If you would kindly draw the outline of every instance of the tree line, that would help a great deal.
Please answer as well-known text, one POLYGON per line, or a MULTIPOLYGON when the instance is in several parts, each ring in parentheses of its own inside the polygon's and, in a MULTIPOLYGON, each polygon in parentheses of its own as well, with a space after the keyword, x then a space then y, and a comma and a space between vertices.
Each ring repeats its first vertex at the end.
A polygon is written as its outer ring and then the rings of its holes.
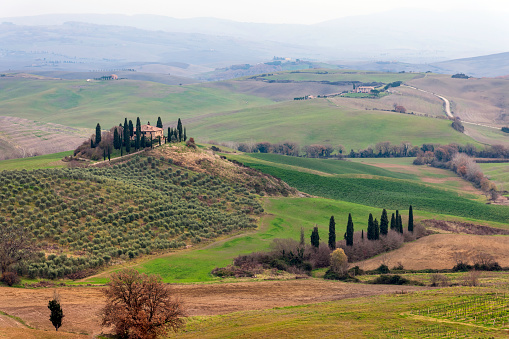
POLYGON ((341 144, 336 146, 329 144, 314 144, 301 147, 296 142, 286 141, 277 143, 263 142, 245 142, 237 143, 233 142, 221 143, 213 141, 209 141, 210 143, 224 146, 248 153, 270 153, 311 158, 379 158, 402 157, 426 157, 428 151, 433 152, 436 150, 445 149, 449 154, 464 153, 470 156, 484 158, 509 158, 509 148, 502 145, 490 145, 480 149, 471 144, 461 145, 453 143, 447 145, 443 145, 434 143, 429 143, 418 146, 405 142, 399 144, 393 144, 389 141, 379 142, 372 146, 362 149, 357 150, 351 149, 350 152, 345 152, 345 147, 341 144))

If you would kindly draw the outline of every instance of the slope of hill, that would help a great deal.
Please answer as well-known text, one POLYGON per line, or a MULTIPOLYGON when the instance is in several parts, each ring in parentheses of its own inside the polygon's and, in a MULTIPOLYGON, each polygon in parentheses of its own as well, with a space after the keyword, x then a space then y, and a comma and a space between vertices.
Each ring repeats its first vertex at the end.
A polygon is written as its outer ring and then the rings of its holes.
POLYGON ((327 99, 314 99, 310 100, 285 102, 272 105, 205 116, 200 116, 185 122, 195 134, 203 141, 210 140, 244 142, 254 141, 259 142, 263 141, 276 142, 293 141, 303 146, 313 144, 330 144, 335 146, 342 144, 346 150, 364 148, 382 141, 389 141, 394 144, 409 142, 414 145, 419 145, 428 142, 446 144, 453 142, 461 144, 475 143, 471 138, 452 129, 449 121, 384 111, 372 110, 360 110, 348 107, 337 106, 334 102, 327 99))
MULTIPOLYGON (((281 179, 293 187, 308 194, 381 208, 396 209, 406 208, 407 205, 411 205, 417 210, 470 218, 480 220, 487 220, 505 223, 509 220, 509 209, 505 206, 499 206, 489 205, 475 200, 476 196, 455 191, 442 189, 406 179, 399 179, 369 175, 359 175, 351 164, 344 168, 350 168, 349 174, 326 176, 299 169, 300 166, 308 170, 310 163, 315 162, 317 166, 324 166, 318 159, 307 159, 298 166, 300 160, 295 161, 293 166, 288 166, 287 156, 271 155, 264 155, 240 157, 230 156, 237 159, 246 165, 281 179)), ((362 165, 367 173, 374 173, 370 166, 362 165)))
POLYGON ((509 52, 493 54, 469 58, 450 60, 431 64, 431 65, 440 69, 442 73, 446 73, 450 74, 461 73, 476 77, 493 77, 509 75, 509 52))

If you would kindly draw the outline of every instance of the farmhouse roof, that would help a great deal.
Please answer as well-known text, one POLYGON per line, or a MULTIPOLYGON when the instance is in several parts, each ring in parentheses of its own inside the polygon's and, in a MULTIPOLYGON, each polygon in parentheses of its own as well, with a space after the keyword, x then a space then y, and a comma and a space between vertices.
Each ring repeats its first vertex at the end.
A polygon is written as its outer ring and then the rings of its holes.
MULTIPOLYGON (((141 125, 141 131, 144 132, 151 132, 164 131, 164 129, 162 128, 157 127, 149 125, 141 125)), ((136 128, 134 128, 134 131, 136 131, 136 128)))

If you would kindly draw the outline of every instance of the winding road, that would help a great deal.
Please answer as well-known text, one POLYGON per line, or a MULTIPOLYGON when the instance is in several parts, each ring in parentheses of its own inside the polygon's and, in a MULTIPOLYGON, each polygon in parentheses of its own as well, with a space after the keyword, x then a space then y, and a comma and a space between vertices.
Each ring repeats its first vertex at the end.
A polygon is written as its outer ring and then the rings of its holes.
POLYGON ((448 99, 440 95, 421 89, 417 88, 413 86, 406 85, 402 85, 400 86, 405 87, 417 90, 422 92, 431 94, 441 99, 444 103, 444 107, 446 115, 451 119, 454 119, 454 117, 451 111, 451 107, 450 102, 448 99))

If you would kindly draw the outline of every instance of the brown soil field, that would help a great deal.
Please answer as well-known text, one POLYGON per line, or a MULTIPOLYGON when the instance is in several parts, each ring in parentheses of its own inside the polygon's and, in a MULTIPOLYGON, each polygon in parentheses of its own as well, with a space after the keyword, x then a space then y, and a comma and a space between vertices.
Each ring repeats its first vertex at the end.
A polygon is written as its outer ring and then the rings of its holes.
POLYGON ((461 252, 470 257, 479 252, 483 252, 492 255, 499 264, 503 267, 509 266, 509 236, 487 236, 464 234, 436 234, 427 236, 410 243, 405 243, 403 247, 393 251, 355 264, 365 270, 376 269, 383 262, 390 267, 395 266, 400 263, 407 269, 417 270, 426 269, 450 269, 456 264, 452 256, 454 252, 461 252))
MULTIPOLYGON (((311 278, 298 280, 246 282, 215 284, 173 285, 173 290, 182 300, 189 316, 200 316, 224 314, 238 311, 257 310, 278 307, 290 306, 375 295, 417 291, 428 289, 425 287, 352 284, 311 278)), ((105 287, 65 287, 57 289, 61 299, 62 308, 65 315, 61 331, 65 332, 86 333, 91 336, 101 333, 100 321, 98 313, 105 303, 101 291, 105 287)), ((51 330, 52 326, 49 320, 48 302, 53 296, 54 289, 20 289, 0 287, 0 310, 22 319, 29 325, 41 330, 51 330)), ((17 338, 7 333, 18 333, 13 330, 8 331, 0 327, 0 338, 17 338)))
POLYGON ((467 79, 454 79, 449 75, 434 75, 408 81, 407 84, 444 96, 451 101, 452 109, 455 116, 459 116, 462 120, 470 122, 500 126, 506 125, 509 121, 509 98, 506 94, 509 88, 509 80, 503 79, 484 78, 480 79, 475 78, 467 79))
POLYGON ((92 130, 71 128, 66 126, 50 123, 43 123, 15 117, 5 116, 0 116, 0 147, 3 151, 0 154, 0 160, 19 158, 56 153, 75 149, 78 146, 88 137, 92 134, 92 130))

